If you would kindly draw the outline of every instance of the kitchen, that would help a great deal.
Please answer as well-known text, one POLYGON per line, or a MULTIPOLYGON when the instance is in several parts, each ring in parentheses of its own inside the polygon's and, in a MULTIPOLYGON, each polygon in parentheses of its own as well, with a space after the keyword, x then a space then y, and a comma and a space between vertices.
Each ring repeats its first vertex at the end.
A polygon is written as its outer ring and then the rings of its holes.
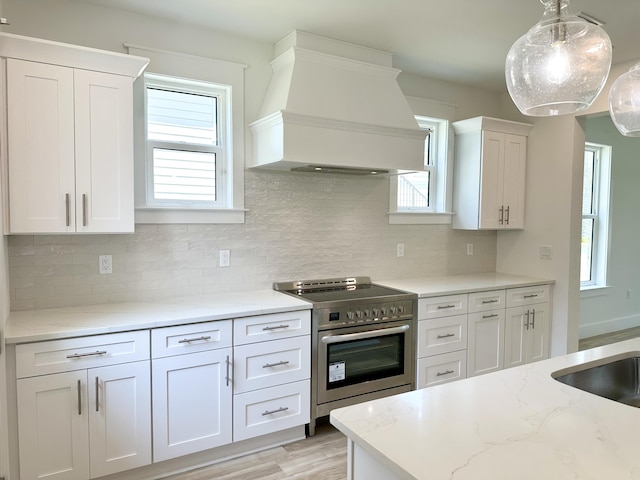
MULTIPOLYGON (((483 115, 529 122, 536 125, 530 137, 530 155, 537 160, 528 165, 527 228, 520 232, 467 231, 453 230, 447 225, 388 225, 389 181, 383 178, 359 178, 246 170, 245 174, 245 225, 138 225, 135 235, 6 236, 2 253, 11 255, 12 277, 5 271, 3 285, 10 290, 11 310, 135 300, 147 300, 191 294, 269 288, 272 281, 297 278, 302 270, 308 278, 364 273, 375 278, 407 278, 430 275, 499 271, 555 279, 553 312, 552 355, 577 349, 578 311, 576 251, 578 243, 570 241, 577 217, 578 189, 567 189, 565 185, 579 185, 580 175, 573 166, 581 163, 580 130, 573 117, 533 120, 517 115, 505 94, 403 74, 398 78, 405 94, 411 97, 437 99, 428 106, 455 105, 455 120, 483 115), (112 254, 114 274, 99 277, 96 270, 97 255, 112 254), (554 261, 539 260, 538 244, 554 245, 554 261), (230 268, 217 268, 219 249, 231 250, 230 268), (396 244, 405 244, 405 257, 396 257, 396 244), (474 255, 466 255, 466 244, 474 245, 474 255)), ((246 63, 245 115, 247 124, 256 118, 269 78, 274 45, 79 2, 4 2, 1 11, 13 24, 6 31, 122 52, 124 42, 246 63)), ((628 64, 614 65, 609 81, 628 68, 628 64)), ((606 99, 599 99, 589 112, 606 111, 606 99)), ((245 155, 250 155, 251 134, 247 133, 245 155)), ((2 301, 5 316, 9 309, 9 301, 2 301)))

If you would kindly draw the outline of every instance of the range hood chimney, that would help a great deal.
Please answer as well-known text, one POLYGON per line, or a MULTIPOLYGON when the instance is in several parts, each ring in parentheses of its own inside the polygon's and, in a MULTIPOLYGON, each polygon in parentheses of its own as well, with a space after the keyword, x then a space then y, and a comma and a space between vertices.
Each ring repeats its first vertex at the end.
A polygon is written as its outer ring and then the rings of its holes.
POLYGON ((294 31, 275 45, 276 58, 272 62, 273 72, 258 120, 251 124, 254 148, 251 167, 291 170, 349 173, 395 173, 424 170, 424 145, 426 131, 420 129, 396 79, 400 71, 391 67, 393 54, 382 51, 323 37, 300 31, 294 31))

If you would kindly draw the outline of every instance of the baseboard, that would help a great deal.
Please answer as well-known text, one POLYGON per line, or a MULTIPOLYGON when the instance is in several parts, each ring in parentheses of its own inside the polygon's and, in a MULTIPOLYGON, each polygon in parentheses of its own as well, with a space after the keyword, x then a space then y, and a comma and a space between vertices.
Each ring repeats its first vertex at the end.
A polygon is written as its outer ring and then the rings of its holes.
POLYGON ((640 326, 640 314, 632 315, 632 316, 610 319, 599 322, 586 325, 581 325, 579 328, 579 338, 582 339, 623 330, 640 326))

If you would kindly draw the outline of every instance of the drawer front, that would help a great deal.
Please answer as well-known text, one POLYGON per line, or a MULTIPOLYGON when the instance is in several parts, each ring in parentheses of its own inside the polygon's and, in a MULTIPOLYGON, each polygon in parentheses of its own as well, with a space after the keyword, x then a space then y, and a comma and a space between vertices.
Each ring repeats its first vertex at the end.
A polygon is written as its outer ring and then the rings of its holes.
POLYGON ((418 320, 436 318, 455 315, 466 314, 468 310, 468 294, 461 294, 459 295, 443 296, 439 297, 423 298, 419 299, 418 304, 418 309, 419 313, 418 320))
POLYGON ((234 396, 233 423, 233 436, 234 442, 278 431, 297 426, 304 425, 309 422, 310 414, 310 380, 305 380, 275 387, 267 388, 234 396))
POLYGON ((506 294, 505 290, 500 290, 496 291, 478 292, 469 294, 469 313, 481 312, 485 311, 503 309, 505 308, 506 294))
POLYGON ((150 353, 149 331, 144 329, 139 331, 100 335, 16 345, 16 375, 20 378, 118 364, 149 359, 150 353))
POLYGON ((289 383, 310 378, 310 335, 240 346, 234 348, 234 373, 233 377, 234 393, 241 393, 285 383, 289 383))
POLYGON ((177 355, 230 347, 232 346, 232 320, 223 320, 155 329, 151 331, 152 358, 161 358, 169 356, 177 355))
POLYGON ((445 383, 466 378, 466 351, 463 350, 425 358, 418 359, 417 364, 417 387, 418 389, 445 383))
POLYGON ((423 320, 418 322, 418 335, 417 354, 418 358, 434 355, 465 349, 467 348, 467 315, 458 315, 456 316, 446 317, 430 320, 423 320))
POLYGON ((304 311, 285 312, 281 313, 240 318, 234 320, 234 344, 239 345, 270 340, 310 334, 311 324, 311 315, 310 310, 302 310, 304 311))
POLYGON ((538 285, 540 286, 525 287, 512 289, 508 289, 506 293, 507 297, 506 306, 507 308, 540 303, 545 303, 550 301, 550 289, 549 285, 538 285))

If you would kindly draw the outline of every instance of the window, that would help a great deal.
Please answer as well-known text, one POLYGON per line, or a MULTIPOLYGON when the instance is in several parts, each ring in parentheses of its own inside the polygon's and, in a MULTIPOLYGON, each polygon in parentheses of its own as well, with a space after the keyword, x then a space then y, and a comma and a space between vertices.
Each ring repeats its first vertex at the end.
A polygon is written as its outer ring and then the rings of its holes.
POLYGON ((145 117, 146 121, 147 167, 147 206, 190 208, 213 208, 226 207, 225 186, 225 167, 229 162, 229 141, 226 130, 228 114, 227 110, 229 87, 225 86, 147 74, 145 78, 146 102, 145 117))
POLYGON ((585 289, 606 286, 607 242, 608 238, 609 188, 611 147, 597 144, 587 143, 585 147, 582 208, 581 249, 580 278, 581 288, 585 289))
POLYGON ((416 116, 419 127, 427 131, 424 154, 425 164, 425 171, 392 177, 390 193, 391 218, 389 223, 450 223, 451 219, 447 209, 449 202, 450 162, 448 162, 449 121, 421 116, 416 116))
POLYGON ((126 44, 130 54, 151 59, 145 73, 134 82, 134 146, 136 224, 222 223, 243 223, 245 218, 244 199, 244 64, 126 44))

